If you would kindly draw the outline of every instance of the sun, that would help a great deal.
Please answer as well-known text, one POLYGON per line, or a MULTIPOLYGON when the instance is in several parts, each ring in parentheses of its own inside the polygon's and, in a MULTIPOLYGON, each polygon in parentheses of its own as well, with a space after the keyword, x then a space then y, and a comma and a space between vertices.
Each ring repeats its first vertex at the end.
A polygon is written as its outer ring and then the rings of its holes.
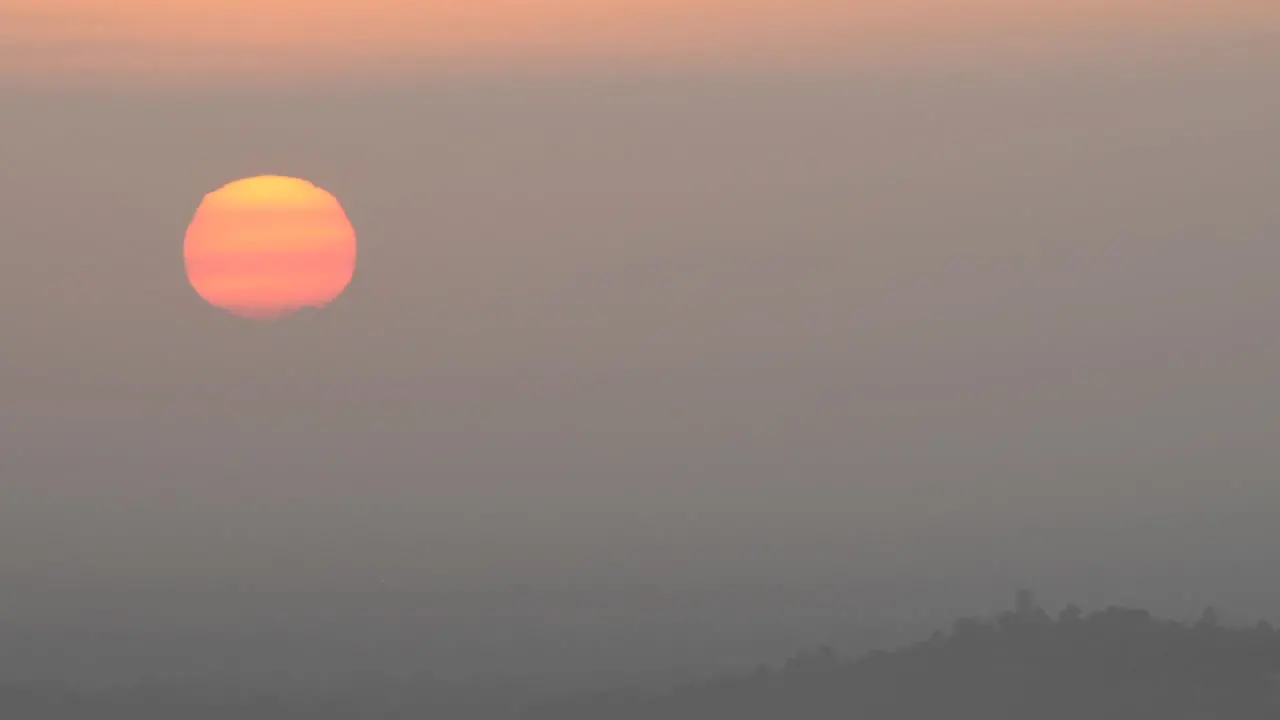
POLYGON ((341 205, 332 194, 303 179, 270 175, 236 180, 204 196, 185 235, 184 254, 187 277, 194 291, 211 305, 241 317, 256 320, 277 319, 306 308, 321 308, 343 294, 354 276, 357 251, 356 233, 341 205))

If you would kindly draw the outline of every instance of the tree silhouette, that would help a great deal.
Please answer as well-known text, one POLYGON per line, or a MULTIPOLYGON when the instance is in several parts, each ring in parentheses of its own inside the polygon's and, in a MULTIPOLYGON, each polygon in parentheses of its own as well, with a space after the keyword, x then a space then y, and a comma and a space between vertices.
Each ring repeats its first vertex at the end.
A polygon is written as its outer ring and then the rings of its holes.
POLYGON ((856 659, 842 658, 826 646, 797 654, 777 670, 759 669, 746 676, 685 686, 674 691, 607 707, 585 703, 574 707, 544 706, 528 713, 528 720, 737 720, 847 718, 855 720, 914 720, 949 717, 982 718, 986 720, 1078 720, 1083 717, 1110 720, 1189 720, 1207 718, 1258 720, 1280 718, 1280 635, 1265 622, 1249 629, 1227 629, 1210 610, 1192 626, 1159 620, 1143 610, 1112 606, 1088 615, 1070 604, 1054 620, 1038 609, 1004 613, 991 620, 969 618, 956 622, 949 634, 936 633, 929 640, 892 652, 875 652, 856 659))

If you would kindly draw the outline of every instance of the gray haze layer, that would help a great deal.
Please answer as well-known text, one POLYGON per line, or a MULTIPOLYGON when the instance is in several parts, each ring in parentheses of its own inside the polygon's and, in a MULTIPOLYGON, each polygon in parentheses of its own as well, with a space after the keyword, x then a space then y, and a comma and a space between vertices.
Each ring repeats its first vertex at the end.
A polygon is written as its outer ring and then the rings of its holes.
POLYGON ((1039 66, 797 77, 710 77, 450 82, 359 91, 0 94, 0 623, 23 633, 170 632, 234 637, 268 628, 381 652, 401 641, 460 667, 596 662, 618 636, 642 632, 655 661, 752 657, 889 617, 902 626, 1000 604, 1015 585, 1035 585, 1047 601, 1126 602, 1187 614, 1209 601, 1255 616, 1275 607, 1280 467, 1280 333, 1280 62, 1274 53, 1213 49, 1039 66), (203 194, 235 178, 264 173, 303 176, 336 194, 360 233, 360 264, 350 293, 326 310, 270 325, 246 324, 202 305, 182 276, 182 234, 203 194))

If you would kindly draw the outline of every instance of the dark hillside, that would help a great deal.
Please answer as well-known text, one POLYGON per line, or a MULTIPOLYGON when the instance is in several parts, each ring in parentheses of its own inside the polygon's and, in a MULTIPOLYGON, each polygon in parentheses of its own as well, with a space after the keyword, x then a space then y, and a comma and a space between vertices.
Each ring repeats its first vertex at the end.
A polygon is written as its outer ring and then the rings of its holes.
POLYGON ((1038 609, 1002 615, 992 621, 967 620, 925 642, 893 652, 880 652, 848 660, 825 648, 798 654, 781 667, 689 686, 658 696, 643 698, 596 697, 543 708, 529 715, 531 720, 735 720, 846 718, 872 720, 918 720, 940 718, 971 718, 985 720, 1256 720, 1280 718, 1280 634, 1265 623, 1249 630, 1219 627, 1211 610, 1192 626, 1158 620, 1143 610, 1112 608, 1085 616, 1070 606, 1055 621, 1038 609))

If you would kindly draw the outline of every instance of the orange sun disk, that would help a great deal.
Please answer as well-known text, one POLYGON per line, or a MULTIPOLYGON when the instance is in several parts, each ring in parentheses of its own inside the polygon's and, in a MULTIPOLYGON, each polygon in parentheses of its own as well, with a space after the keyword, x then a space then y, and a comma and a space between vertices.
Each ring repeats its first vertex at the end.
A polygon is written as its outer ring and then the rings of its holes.
POLYGON ((336 197, 305 180, 280 176, 259 176, 235 181, 205 196, 186 233, 184 252, 187 276, 195 292, 210 304, 244 318, 261 320, 280 318, 305 308, 322 308, 342 294, 353 279, 357 248, 355 231, 336 197))

